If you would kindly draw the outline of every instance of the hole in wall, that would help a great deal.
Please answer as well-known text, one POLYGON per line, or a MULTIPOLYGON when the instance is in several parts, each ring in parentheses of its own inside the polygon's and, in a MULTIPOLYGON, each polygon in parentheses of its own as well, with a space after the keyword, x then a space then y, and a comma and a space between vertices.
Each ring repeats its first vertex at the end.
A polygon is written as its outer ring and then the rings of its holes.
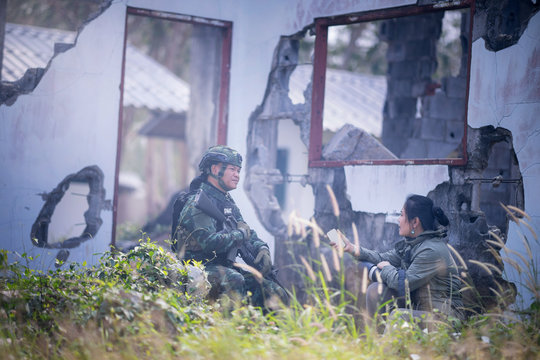
POLYGON ((66 45, 74 45, 77 30, 106 4, 109 0, 83 0, 79 1, 65 0, 8 0, 6 7, 6 29, 4 46, 0 48, 3 52, 3 67, 1 62, 1 81, 14 81, 21 78, 29 68, 45 68, 50 59, 54 56, 56 50, 66 49, 66 45))
POLYGON ((497 226, 505 234, 508 230, 508 220, 506 211, 499 205, 502 204, 515 206, 524 210, 524 195, 522 177, 516 155, 513 148, 511 138, 497 142, 492 145, 489 155, 487 165, 482 174, 484 181, 480 185, 480 209, 485 213, 488 224, 497 226))
POLYGON ((57 205, 54 212, 51 217, 51 221, 48 227, 47 243, 52 246, 63 243, 66 240, 78 236, 83 230, 86 225, 84 214, 88 209, 88 203, 86 199, 89 194, 90 190, 88 182, 76 182, 74 181, 67 184, 67 188, 61 200, 57 205))
POLYGON ((0 2, 0 104, 13 105, 19 95, 32 92, 40 81, 52 59, 57 54, 68 50, 76 44, 77 31, 81 29, 84 23, 92 20, 100 14, 111 4, 112 0, 82 0, 78 1, 66 0, 5 0, 0 2))
MULTIPOLYGON (((89 166, 74 174, 69 175, 60 182, 56 188, 49 193, 40 194, 45 202, 36 220, 32 226, 30 237, 34 245, 44 248, 68 249, 77 247, 82 243, 95 237, 102 223, 100 215, 101 211, 110 205, 110 201, 105 199, 105 190, 103 186, 104 175, 98 166, 89 166)), ((62 252, 61 256, 67 259, 66 252, 62 252)))

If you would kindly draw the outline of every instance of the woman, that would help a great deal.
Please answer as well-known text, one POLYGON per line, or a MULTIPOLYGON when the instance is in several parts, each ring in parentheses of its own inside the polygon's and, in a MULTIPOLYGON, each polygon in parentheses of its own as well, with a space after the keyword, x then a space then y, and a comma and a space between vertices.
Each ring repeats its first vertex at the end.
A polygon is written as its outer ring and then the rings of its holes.
MULTIPOLYGON (((402 209, 399 219, 399 235, 406 238, 396 243, 394 249, 381 253, 356 246, 347 240, 344 246, 344 251, 351 253, 358 261, 365 261, 375 264, 380 271, 380 277, 382 281, 382 293, 378 283, 372 283, 367 290, 366 299, 368 313, 372 318, 380 306, 393 298, 397 299, 398 308, 405 307, 405 300, 410 295, 413 317, 433 317, 438 318, 451 316, 459 319, 463 319, 461 295, 459 291, 461 282, 459 278, 456 264, 447 245, 446 230, 449 221, 441 208, 434 205, 431 199, 418 195, 411 195, 407 199, 402 209)), ((330 245, 336 246, 335 242, 330 245)))

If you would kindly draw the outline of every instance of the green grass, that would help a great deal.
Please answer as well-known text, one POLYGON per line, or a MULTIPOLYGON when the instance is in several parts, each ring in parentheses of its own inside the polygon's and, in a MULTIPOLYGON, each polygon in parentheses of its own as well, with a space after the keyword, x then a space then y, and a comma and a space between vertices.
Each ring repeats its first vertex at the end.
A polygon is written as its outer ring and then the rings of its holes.
MULTIPOLYGON (((322 270, 306 276, 307 301, 301 304, 293 296, 291 306, 265 315, 245 302, 232 309, 227 302, 207 303, 203 293, 193 292, 189 272, 168 253, 148 239, 127 254, 104 254, 99 265, 89 268, 72 264, 68 269, 43 273, 34 271, 22 263, 34 261, 23 253, 20 263, 8 264, 6 250, 0 253, 0 336, 0 357, 7 359, 227 359, 502 359, 540 359, 540 303, 538 299, 538 284, 531 284, 537 297, 529 309, 517 311, 504 307, 471 318, 465 322, 453 326, 442 324, 434 330, 426 331, 411 323, 400 321, 387 325, 387 331, 380 335, 369 322, 363 322, 361 310, 354 308, 352 295, 346 293, 342 285, 330 289, 322 270)), ((524 278, 528 280, 538 267, 530 258, 520 265, 524 278)), ((192 269, 201 269, 200 264, 191 264, 192 269)))

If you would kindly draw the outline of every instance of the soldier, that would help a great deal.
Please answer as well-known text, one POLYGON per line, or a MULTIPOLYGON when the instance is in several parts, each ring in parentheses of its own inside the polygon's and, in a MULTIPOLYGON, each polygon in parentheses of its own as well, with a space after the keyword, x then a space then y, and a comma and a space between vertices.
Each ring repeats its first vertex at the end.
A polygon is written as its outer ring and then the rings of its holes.
MULTIPOLYGON (((192 259, 203 263, 208 274, 208 279, 211 285, 210 297, 215 299, 224 293, 234 299, 245 297, 250 291, 252 304, 267 309, 278 299, 286 303, 287 295, 284 289, 271 279, 276 279, 272 275, 272 264, 268 246, 244 221, 239 209, 229 194, 238 184, 243 157, 236 151, 227 146, 217 145, 209 148, 203 155, 199 165, 200 175, 193 180, 190 185, 191 195, 188 196, 177 220, 177 226, 173 226, 173 236, 177 241, 174 247, 179 250, 185 260, 192 259), (265 276, 261 284, 252 274, 234 266, 231 258, 227 259, 227 254, 242 245, 249 250, 254 259, 254 266, 265 276), (197 192, 203 192, 219 212, 229 219, 225 221, 218 220, 219 216, 211 216, 206 212, 201 210, 197 203, 197 192)), ((235 252, 232 257, 237 257, 235 252)))

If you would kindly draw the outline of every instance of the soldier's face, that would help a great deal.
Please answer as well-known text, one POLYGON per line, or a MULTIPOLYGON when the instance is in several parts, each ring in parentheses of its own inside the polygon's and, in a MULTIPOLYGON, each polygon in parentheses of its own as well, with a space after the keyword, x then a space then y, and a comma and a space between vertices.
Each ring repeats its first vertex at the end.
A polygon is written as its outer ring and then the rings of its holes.
POLYGON ((241 168, 237 166, 231 165, 227 165, 222 179, 226 186, 231 190, 236 188, 240 179, 240 174, 241 168))
MULTIPOLYGON (((224 172, 222 179, 223 182, 227 188, 220 190, 229 191, 237 188, 238 183, 240 179, 240 174, 241 168, 237 166, 231 165, 227 165, 224 172)), ((213 165, 211 169, 214 175, 218 175, 222 165, 220 162, 219 164, 213 165)), ((216 182, 215 186, 222 187, 216 182)))

